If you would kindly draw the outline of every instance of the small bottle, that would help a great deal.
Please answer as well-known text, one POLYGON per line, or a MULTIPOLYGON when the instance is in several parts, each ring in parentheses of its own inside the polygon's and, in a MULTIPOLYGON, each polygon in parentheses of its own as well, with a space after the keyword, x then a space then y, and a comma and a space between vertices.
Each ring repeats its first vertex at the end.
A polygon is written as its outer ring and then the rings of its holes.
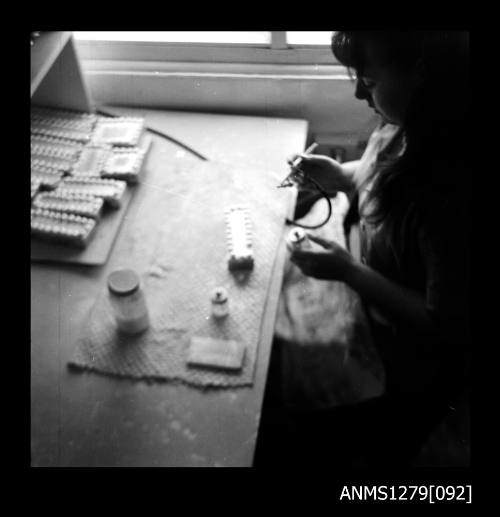
POLYGON ((149 325, 149 317, 141 282, 139 275, 134 271, 130 269, 119 269, 112 272, 108 277, 108 287, 110 300, 116 320, 118 329, 124 333, 135 334, 145 331, 149 325))
POLYGON ((289 233, 287 239, 287 245, 290 250, 296 249, 303 250, 310 248, 311 246, 310 242, 305 231, 300 228, 293 228, 289 233))
POLYGON ((226 289, 222 287, 218 287, 213 290, 211 298, 212 310, 212 315, 216 318, 222 318, 227 316, 229 312, 228 294, 226 289))

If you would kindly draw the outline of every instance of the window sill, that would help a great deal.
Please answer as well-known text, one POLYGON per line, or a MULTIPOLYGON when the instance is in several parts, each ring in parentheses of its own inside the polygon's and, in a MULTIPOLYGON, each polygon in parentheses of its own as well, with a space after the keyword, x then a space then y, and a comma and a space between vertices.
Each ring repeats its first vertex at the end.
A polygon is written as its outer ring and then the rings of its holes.
POLYGON ((254 63, 194 62, 137 61, 107 60, 82 60, 82 67, 86 74, 113 75, 128 74, 180 77, 192 77, 251 78, 282 79, 317 80, 350 80, 343 66, 335 65, 298 65, 254 63))
POLYGON ((248 64, 257 63, 265 64, 314 65, 327 65, 338 64, 327 46, 312 48, 297 48, 275 49, 261 46, 243 45, 209 45, 138 42, 92 41, 79 40, 74 43, 81 60, 106 61, 160 62, 180 63, 192 62, 248 64))

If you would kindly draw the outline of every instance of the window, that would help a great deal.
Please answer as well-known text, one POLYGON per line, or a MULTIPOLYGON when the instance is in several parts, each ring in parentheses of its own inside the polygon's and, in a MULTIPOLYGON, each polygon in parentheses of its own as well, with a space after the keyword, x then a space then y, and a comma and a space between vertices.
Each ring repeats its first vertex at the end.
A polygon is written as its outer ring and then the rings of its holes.
POLYGON ((333 65, 335 61, 330 49, 331 31, 99 31, 97 32, 74 32, 73 35, 82 59, 95 60, 159 61, 257 63, 333 65))
POLYGON ((139 42, 152 42, 175 43, 192 44, 196 43, 213 44, 226 44, 269 45, 271 41, 271 32, 266 31, 262 32, 252 31, 97 31, 95 32, 74 32, 73 35, 76 40, 139 42))
POLYGON ((326 46, 330 47, 333 31, 288 31, 286 33, 287 43, 291 46, 326 46))

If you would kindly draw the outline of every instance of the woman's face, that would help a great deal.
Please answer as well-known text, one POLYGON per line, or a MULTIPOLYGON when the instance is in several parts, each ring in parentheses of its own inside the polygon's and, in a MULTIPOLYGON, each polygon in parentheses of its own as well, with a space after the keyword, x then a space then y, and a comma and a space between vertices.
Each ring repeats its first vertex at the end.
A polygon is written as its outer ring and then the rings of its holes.
POLYGON ((412 96, 419 83, 419 77, 416 71, 404 72, 397 71, 389 67, 375 64, 368 64, 361 74, 356 77, 356 87, 355 94, 356 98, 363 100, 367 100, 369 106, 375 110, 385 121, 397 125, 402 125, 412 96))

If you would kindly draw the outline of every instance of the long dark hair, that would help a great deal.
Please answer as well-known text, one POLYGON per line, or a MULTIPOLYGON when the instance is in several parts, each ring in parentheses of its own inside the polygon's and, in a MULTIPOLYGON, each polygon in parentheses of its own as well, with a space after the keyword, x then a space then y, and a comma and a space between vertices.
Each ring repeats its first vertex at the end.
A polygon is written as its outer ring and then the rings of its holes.
POLYGON ((469 37, 467 32, 455 31, 336 31, 332 37, 332 51, 339 61, 357 74, 362 76, 366 63, 368 49, 378 65, 390 67, 399 72, 409 71, 419 67, 422 78, 421 84, 411 99, 402 127, 406 144, 405 151, 399 158, 379 163, 379 172, 374 181, 371 195, 375 202, 371 217, 374 223, 385 221, 396 223, 409 207, 435 193, 441 197, 464 190, 469 153, 469 37))

